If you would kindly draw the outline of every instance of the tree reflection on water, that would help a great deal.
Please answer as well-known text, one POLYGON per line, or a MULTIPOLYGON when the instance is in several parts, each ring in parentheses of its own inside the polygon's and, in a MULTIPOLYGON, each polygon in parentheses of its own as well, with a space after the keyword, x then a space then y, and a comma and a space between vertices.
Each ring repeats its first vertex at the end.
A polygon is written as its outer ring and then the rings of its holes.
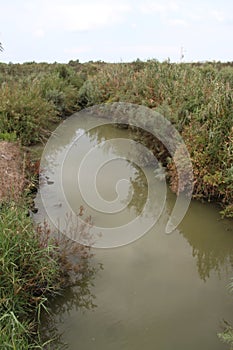
POLYGON ((202 204, 194 201, 186 217, 180 227, 180 232, 192 248, 192 256, 195 258, 198 271, 200 278, 205 281, 210 277, 211 272, 216 272, 221 279, 221 273, 224 267, 224 273, 232 271, 233 263, 233 231, 232 222, 229 220, 221 220, 218 213, 218 209, 209 204, 202 204))
POLYGON ((74 246, 74 248, 68 248, 71 254, 65 262, 66 267, 64 267, 69 275, 67 281, 67 285, 64 285, 64 288, 55 295, 49 298, 47 309, 41 314, 41 323, 39 329, 41 339, 44 344, 42 349, 66 349, 67 345, 62 340, 62 333, 58 330, 58 325, 63 323, 66 315, 69 315, 72 310, 79 311, 94 310, 97 306, 95 303, 95 296, 92 291, 96 274, 103 269, 103 265, 94 261, 94 256, 89 247, 82 246, 67 239, 69 245, 74 246), (74 255, 76 251, 78 254, 74 255))

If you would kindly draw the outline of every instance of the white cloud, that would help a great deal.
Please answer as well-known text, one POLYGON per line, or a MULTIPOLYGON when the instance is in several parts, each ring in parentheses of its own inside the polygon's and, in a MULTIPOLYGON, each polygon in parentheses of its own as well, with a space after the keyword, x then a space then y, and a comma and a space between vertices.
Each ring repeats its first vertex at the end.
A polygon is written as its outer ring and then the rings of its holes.
POLYGON ((81 46, 79 47, 73 47, 64 49, 64 53, 71 55, 78 55, 84 53, 88 53, 92 51, 92 50, 91 46, 81 46))
POLYGON ((165 24, 170 26, 173 27, 187 27, 188 25, 188 10, 185 6, 184 7, 180 1, 167 1, 165 0, 164 2, 152 1, 145 2, 144 4, 140 6, 140 11, 144 14, 156 14, 160 16, 165 24), (175 18, 172 17, 175 16, 175 18))
POLYGON ((149 1, 150 2, 146 2, 139 6, 140 11, 145 14, 152 14, 154 13, 163 14, 171 12, 175 12, 179 10, 179 5, 177 2, 173 1, 165 1, 161 2, 149 1))
POLYGON ((167 20, 167 22, 170 26, 179 27, 188 27, 189 23, 185 20, 184 19, 180 19, 176 18, 178 19, 171 19, 167 20))
POLYGON ((95 29, 107 26, 121 21, 124 19, 124 15, 130 11, 130 6, 126 3, 107 1, 103 0, 91 2, 73 2, 57 1, 51 0, 53 1, 43 1, 30 3, 28 7, 29 17, 31 11, 33 16, 36 12, 36 21, 37 27, 45 28, 48 30, 58 30, 62 29, 66 31, 83 31, 95 29))
POLYGON ((130 25, 132 29, 136 29, 138 27, 137 23, 133 22, 134 23, 130 23, 132 24, 130 25))
POLYGON ((33 33, 36 38, 43 38, 45 35, 45 31, 42 29, 38 29, 33 32, 35 33, 33 33))
POLYGON ((161 56, 161 55, 165 58, 171 55, 175 55, 180 53, 179 52, 180 48, 174 45, 161 45, 149 44, 145 45, 141 44, 142 45, 123 45, 121 46, 108 48, 108 51, 115 52, 128 53, 126 54, 130 53, 134 54, 135 58, 142 54, 148 57, 152 57, 161 56))
POLYGON ((201 9, 194 9, 191 13, 187 14, 186 18, 187 17, 189 17, 191 21, 196 22, 210 23, 210 25, 214 22, 218 24, 222 24, 231 22, 233 20, 233 16, 231 11, 227 12, 225 10, 215 9, 210 9, 206 7, 202 7, 201 9))
POLYGON ((222 11, 216 10, 214 10, 210 12, 210 16, 215 20, 218 22, 224 22, 226 20, 226 16, 224 12, 222 11))
POLYGON ((228 6, 230 10, 227 10, 227 6, 224 5, 224 0, 217 6, 208 2, 201 2, 197 1, 189 2, 182 0, 166 0, 162 1, 156 0, 144 0, 146 1, 137 7, 142 14, 150 15, 156 14, 158 15, 169 24, 172 26, 186 26, 193 23, 201 22, 214 21, 220 24, 232 22, 233 18, 231 6, 228 6), (175 18, 173 19, 174 14, 175 14, 175 18))

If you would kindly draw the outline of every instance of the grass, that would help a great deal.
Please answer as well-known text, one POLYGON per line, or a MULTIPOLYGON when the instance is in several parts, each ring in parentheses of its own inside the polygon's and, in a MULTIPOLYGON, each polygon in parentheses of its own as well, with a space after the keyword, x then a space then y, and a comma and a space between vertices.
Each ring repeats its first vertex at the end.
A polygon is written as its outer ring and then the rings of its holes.
POLYGON ((88 248, 73 244, 65 240, 58 240, 50 238, 50 233, 46 226, 35 229, 28 213, 27 207, 22 204, 20 205, 13 202, 9 202, 1 205, 0 212, 0 278, 1 282, 0 295, 0 347, 4 349, 14 349, 21 350, 39 348, 43 348, 41 342, 40 334, 38 332, 38 326, 40 322, 41 312, 47 310, 48 299, 57 294, 61 293, 63 288, 77 285, 85 287, 83 294, 79 297, 83 299, 83 304, 86 308, 92 301, 90 288, 96 269, 90 266, 90 262, 91 254, 88 248), (78 256, 80 261, 74 263, 69 260, 72 255, 78 256), (73 273, 73 279, 70 278, 70 273, 73 273))
POLYGON ((55 247, 49 244, 42 248, 39 236, 37 236, 30 218, 26 207, 17 205, 13 202, 2 205, 0 215, 0 271, 1 281, 0 304, 0 312, 1 316, 0 321, 0 342, 4 349, 28 349, 30 337, 36 332, 36 323, 39 317, 39 311, 43 308, 47 297, 45 296, 56 291, 58 287, 59 266, 54 258, 52 257, 55 247))

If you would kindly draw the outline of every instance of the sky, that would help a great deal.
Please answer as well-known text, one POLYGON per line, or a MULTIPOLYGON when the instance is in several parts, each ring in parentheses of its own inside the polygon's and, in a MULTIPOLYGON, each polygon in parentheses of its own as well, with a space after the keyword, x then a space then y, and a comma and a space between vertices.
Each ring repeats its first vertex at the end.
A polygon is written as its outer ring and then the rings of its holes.
POLYGON ((0 0, 0 40, 5 50, 0 53, 0 62, 20 63, 33 61, 40 62, 61 62, 66 63, 73 59, 82 62, 94 61, 117 62, 128 62, 138 59, 142 60, 155 59, 162 61, 169 59, 173 62, 220 61, 233 61, 233 0, 110 0, 0 0))

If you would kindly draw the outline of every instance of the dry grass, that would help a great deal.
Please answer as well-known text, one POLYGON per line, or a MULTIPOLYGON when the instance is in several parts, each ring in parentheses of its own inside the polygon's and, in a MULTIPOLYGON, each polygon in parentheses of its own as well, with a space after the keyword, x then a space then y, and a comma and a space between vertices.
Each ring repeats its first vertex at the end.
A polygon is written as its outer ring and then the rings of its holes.
POLYGON ((0 144, 0 201, 11 200, 18 200, 22 194, 23 189, 25 185, 25 169, 24 161, 20 147, 17 143, 13 143, 2 141, 0 144))

